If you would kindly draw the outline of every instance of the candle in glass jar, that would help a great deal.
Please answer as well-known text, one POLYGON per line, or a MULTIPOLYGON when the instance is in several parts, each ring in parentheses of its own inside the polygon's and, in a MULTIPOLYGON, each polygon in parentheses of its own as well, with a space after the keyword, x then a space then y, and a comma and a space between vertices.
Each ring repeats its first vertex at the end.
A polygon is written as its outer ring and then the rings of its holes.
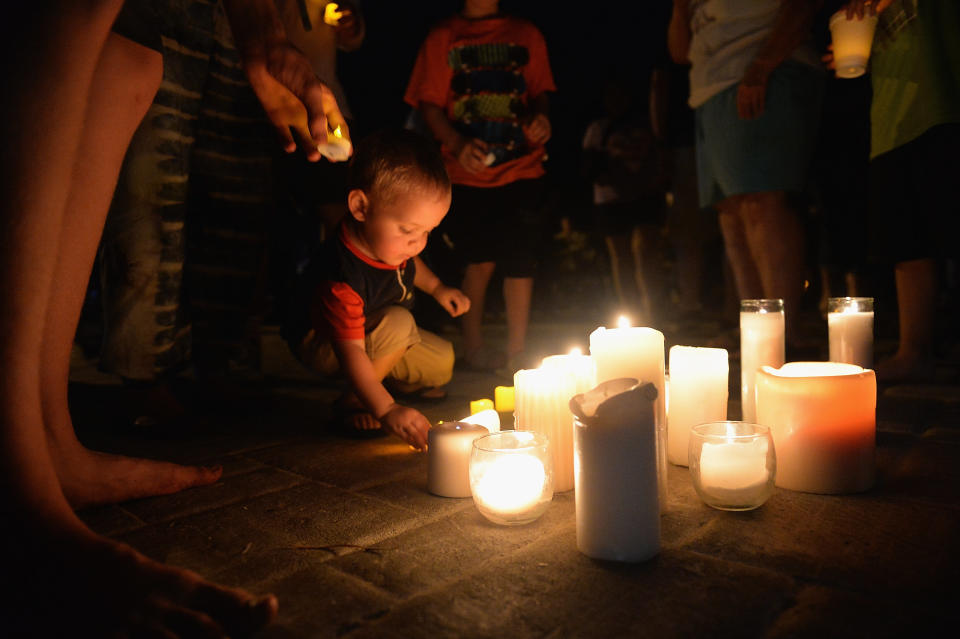
POLYGON ((674 346, 669 351, 670 378, 669 387, 671 396, 667 420, 667 448, 668 462, 686 467, 688 461, 688 443, 691 428, 698 424, 727 420, 728 381, 729 373, 728 352, 724 349, 674 346))
POLYGON ((777 453, 778 467, 776 485, 787 489, 820 494, 836 494, 862 492, 873 486, 875 472, 876 410, 876 379, 873 371, 849 364, 829 362, 791 362, 778 369, 764 365, 757 374, 757 412, 759 422, 770 427, 777 453))
POLYGON ((741 300, 740 324, 741 354, 741 395, 742 419, 746 422, 757 422, 755 380, 757 370, 762 366, 780 367, 785 361, 785 332, 783 299, 757 299, 755 300, 741 300))
POLYGON ((573 461, 573 417, 569 407, 569 401, 575 394, 575 377, 566 369, 538 369, 518 370, 514 376, 515 400, 515 426, 517 430, 538 432, 547 436, 553 457, 554 491, 561 492, 571 490, 574 486, 573 461))
POLYGON ((873 329, 874 319, 873 298, 859 297, 828 298, 828 315, 829 361, 853 364, 869 369, 873 363, 873 329))

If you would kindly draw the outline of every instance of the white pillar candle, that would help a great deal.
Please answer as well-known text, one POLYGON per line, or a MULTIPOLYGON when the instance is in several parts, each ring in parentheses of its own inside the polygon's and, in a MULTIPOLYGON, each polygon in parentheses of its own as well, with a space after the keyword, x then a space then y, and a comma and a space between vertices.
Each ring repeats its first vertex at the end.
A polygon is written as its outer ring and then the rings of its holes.
POLYGON ((595 362, 598 384, 617 378, 634 378, 640 381, 652 383, 658 392, 654 407, 657 432, 656 438, 661 509, 666 507, 666 412, 664 336, 661 332, 649 327, 633 327, 622 317, 617 328, 599 327, 590 334, 590 353, 595 362))
POLYGON ((828 298, 829 361, 853 364, 866 368, 873 367, 873 331, 874 319, 873 298, 859 297, 828 298))
POLYGON ((576 394, 574 376, 565 369, 538 369, 518 370, 514 376, 515 400, 515 428, 519 430, 540 432, 547 436, 553 457, 554 481, 554 490, 560 493, 574 488, 573 466, 573 424, 569 404, 570 399, 576 394))
POLYGON ((728 354, 725 349, 672 346, 669 352, 670 388, 670 403, 667 415, 667 453, 669 462, 683 466, 688 465, 688 444, 691 427, 699 424, 726 420, 729 389, 729 367, 728 354))
POLYGON ((575 393, 582 393, 592 389, 596 386, 596 364, 591 356, 582 354, 581 350, 574 348, 567 354, 553 355, 543 358, 540 368, 549 369, 565 369, 573 375, 575 380, 575 393))
POLYGON ((757 402, 758 420, 771 428, 777 455, 776 486, 798 491, 826 494, 839 494, 865 491, 873 485, 875 469, 876 381, 874 371, 849 364, 826 362, 796 362, 786 364, 778 369, 765 366, 757 374, 757 402))
POLYGON ((571 403, 575 414, 575 496, 577 547, 583 554, 598 559, 635 562, 647 560, 660 551, 660 501, 656 451, 655 388, 649 383, 636 388, 634 379, 602 383, 593 391, 575 396, 571 403))
POLYGON ((753 423, 758 422, 756 411, 755 379, 757 370, 762 366, 780 367, 785 361, 785 331, 783 299, 762 299, 758 300, 742 300, 740 316, 741 362, 741 389, 742 421, 753 423))
POLYGON ((427 477, 429 493, 446 497, 470 497, 469 464, 473 440, 488 433, 488 429, 480 425, 457 422, 447 422, 433 426, 428 433, 428 447, 427 451, 428 463, 427 477))

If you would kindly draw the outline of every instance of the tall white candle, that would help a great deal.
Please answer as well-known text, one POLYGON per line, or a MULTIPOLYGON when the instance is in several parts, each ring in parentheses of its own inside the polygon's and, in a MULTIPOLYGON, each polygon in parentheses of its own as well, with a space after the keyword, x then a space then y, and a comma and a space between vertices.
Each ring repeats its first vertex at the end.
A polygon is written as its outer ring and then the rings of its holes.
POLYGON ((514 376, 515 400, 514 412, 516 429, 542 433, 547 436, 553 457, 554 473, 554 490, 560 493, 574 488, 573 463, 573 423, 568 401, 576 394, 574 375, 565 369, 549 369, 537 368, 517 371, 514 376))
POLYGON ((683 466, 688 465, 688 444, 691 427, 699 424, 726 420, 729 389, 729 369, 728 354, 725 349, 672 346, 669 352, 670 382, 670 402, 667 420, 667 454, 669 462, 683 466))
POLYGON ((596 364, 598 384, 617 378, 634 378, 642 382, 651 382, 657 391, 654 409, 657 431, 656 438, 661 509, 666 507, 666 412, 664 336, 661 332, 649 327, 632 327, 622 318, 617 328, 599 327, 590 334, 590 353, 596 364))
POLYGON ((813 493, 836 494, 865 491, 873 485, 875 469, 876 379, 873 371, 849 364, 826 362, 792 362, 778 368, 763 366, 757 374, 757 409, 759 422, 770 427, 777 455, 776 485, 787 489, 813 493))
POLYGON ((874 321, 873 298, 853 297, 829 298, 828 306, 829 361, 853 364, 866 368, 873 367, 873 329, 874 321))
POLYGON ((740 316, 741 348, 741 391, 742 419, 746 422, 757 422, 755 380, 757 370, 762 366, 780 367, 785 361, 785 331, 783 299, 761 299, 759 300, 742 300, 740 316))
POLYGON ((575 420, 575 466, 576 486, 575 497, 577 546, 580 551, 593 558, 634 562, 648 560, 660 550, 660 511, 656 449, 656 430, 653 387, 650 383, 629 390, 636 380, 619 380, 599 385, 594 391, 577 395, 572 403, 578 416, 575 420))

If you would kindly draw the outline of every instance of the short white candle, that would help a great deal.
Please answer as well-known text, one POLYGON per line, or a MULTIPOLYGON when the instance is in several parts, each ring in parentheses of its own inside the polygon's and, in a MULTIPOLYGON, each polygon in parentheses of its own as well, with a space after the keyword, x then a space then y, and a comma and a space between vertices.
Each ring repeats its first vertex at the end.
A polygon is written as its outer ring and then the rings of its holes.
POLYGON ((506 525, 519 525, 531 522, 540 516, 548 507, 553 495, 552 457, 547 437, 540 433, 510 430, 483 436, 473 441, 469 465, 470 485, 474 502, 484 517, 496 523, 506 525))
POLYGON ((657 445, 658 475, 661 510, 667 502, 666 483, 666 410, 664 337, 661 332, 649 327, 631 327, 627 318, 620 318, 617 328, 599 327, 590 334, 590 353, 596 364, 598 384, 617 378, 634 378, 641 382, 651 382, 658 392, 654 407, 657 430, 657 445))
POLYGON ((873 298, 865 298, 845 297, 843 298, 829 298, 828 306, 829 361, 853 364, 866 368, 873 367, 873 329, 874 321, 873 298))
POLYGON ((519 430, 539 432, 547 436, 553 458, 554 474, 554 489, 557 493, 574 489, 573 456, 573 417, 569 407, 569 401, 576 394, 574 375, 564 368, 548 369, 540 368, 517 371, 514 376, 515 400, 515 428, 519 430))
POLYGON ((479 425, 484 427, 490 432, 499 432, 501 427, 499 414, 496 410, 490 409, 486 409, 459 420, 460 422, 479 425))
POLYGON ((741 391, 742 419, 746 422, 757 422, 755 380, 757 370, 762 366, 780 367, 785 361, 785 326, 782 300, 760 299, 762 300, 742 300, 740 316, 741 362, 741 391))
POLYGON ((726 420, 729 389, 729 367, 728 354, 725 349, 672 346, 669 352, 670 380, 670 400, 667 420, 668 462, 686 467, 688 461, 688 444, 691 427, 699 424, 726 420))
POLYGON ((716 443, 704 442, 701 452, 700 465, 701 481, 705 489, 733 491, 754 490, 765 484, 769 476, 766 467, 766 458, 768 447, 766 439, 759 439, 742 442, 732 438, 724 443, 716 443))
POLYGON ((827 362, 791 362, 777 369, 765 366, 757 374, 757 408, 759 422, 770 427, 777 453, 777 486, 798 491, 826 494, 852 493, 867 490, 873 485, 875 469, 876 413, 876 380, 874 371, 850 364, 827 362))
POLYGON ((488 429, 480 425, 457 422, 447 422, 433 426, 428 433, 428 448, 427 452, 428 462, 428 490, 433 494, 445 497, 470 497, 469 466, 472 444, 475 439, 488 433, 488 429))

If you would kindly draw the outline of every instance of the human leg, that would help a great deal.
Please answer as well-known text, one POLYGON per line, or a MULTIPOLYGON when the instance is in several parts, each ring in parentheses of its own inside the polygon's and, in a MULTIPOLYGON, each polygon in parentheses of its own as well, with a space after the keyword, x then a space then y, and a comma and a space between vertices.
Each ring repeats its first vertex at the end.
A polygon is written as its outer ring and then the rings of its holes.
POLYGON ((790 207, 785 193, 779 191, 746 194, 740 197, 740 211, 750 252, 762 285, 763 296, 767 298, 782 298, 784 302, 787 342, 795 341, 800 304, 803 290, 804 272, 804 229, 796 212, 790 207))
POLYGON ((732 271, 739 299, 754 299, 763 297, 763 285, 749 246, 744 223, 741 212, 741 196, 733 196, 722 201, 717 205, 719 213, 718 218, 728 261, 732 271))
POLYGON ((936 265, 934 259, 917 259, 899 262, 895 266, 895 279, 899 327, 899 344, 895 355, 877 365, 877 377, 884 381, 927 377, 932 370, 934 329, 937 283, 936 265))
POLYGON ((485 366, 490 363, 482 360, 484 341, 482 331, 486 292, 496 266, 495 262, 470 263, 466 267, 461 287, 462 292, 471 300, 470 308, 461 318, 463 341, 464 356, 467 362, 473 365, 485 366))
POLYGON ((88 450, 76 438, 67 403, 70 352, 83 299, 107 211, 127 144, 150 103, 161 78, 162 61, 159 53, 112 33, 108 38, 95 73, 67 208, 60 233, 59 252, 45 324, 41 366, 41 388, 44 420, 51 452, 61 485, 69 502, 75 507, 174 492, 184 488, 214 482, 220 471, 106 454, 88 450))
POLYGON ((47 315, 58 312, 58 300, 51 295, 75 163, 95 68, 121 1, 105 0, 98 2, 25 5, 16 20, 7 20, 0 29, 0 63, 7 86, 0 108, 0 191, 6 195, 0 202, 0 295, 9 307, 0 317, 0 363, 7 373, 0 382, 0 529, 6 548, 16 548, 6 567, 8 579, 17 585, 3 601, 5 626, 17 635, 66 635, 79 629, 96 636, 152 632, 159 636, 178 625, 185 634, 218 627, 228 632, 250 632, 276 615, 276 600, 270 597, 258 603, 245 592, 220 588, 187 571, 163 566, 124 546, 94 534, 76 518, 61 489, 45 432, 40 386, 47 315))
POLYGON ((648 325, 654 325, 663 300, 663 286, 661 244, 660 228, 656 226, 646 224, 634 229, 631 235, 631 255, 635 279, 647 317, 648 325))
POLYGON ((532 277, 505 277, 503 283, 503 292, 505 304, 507 331, 506 355, 509 362, 514 357, 521 354, 525 349, 534 281, 532 277))

